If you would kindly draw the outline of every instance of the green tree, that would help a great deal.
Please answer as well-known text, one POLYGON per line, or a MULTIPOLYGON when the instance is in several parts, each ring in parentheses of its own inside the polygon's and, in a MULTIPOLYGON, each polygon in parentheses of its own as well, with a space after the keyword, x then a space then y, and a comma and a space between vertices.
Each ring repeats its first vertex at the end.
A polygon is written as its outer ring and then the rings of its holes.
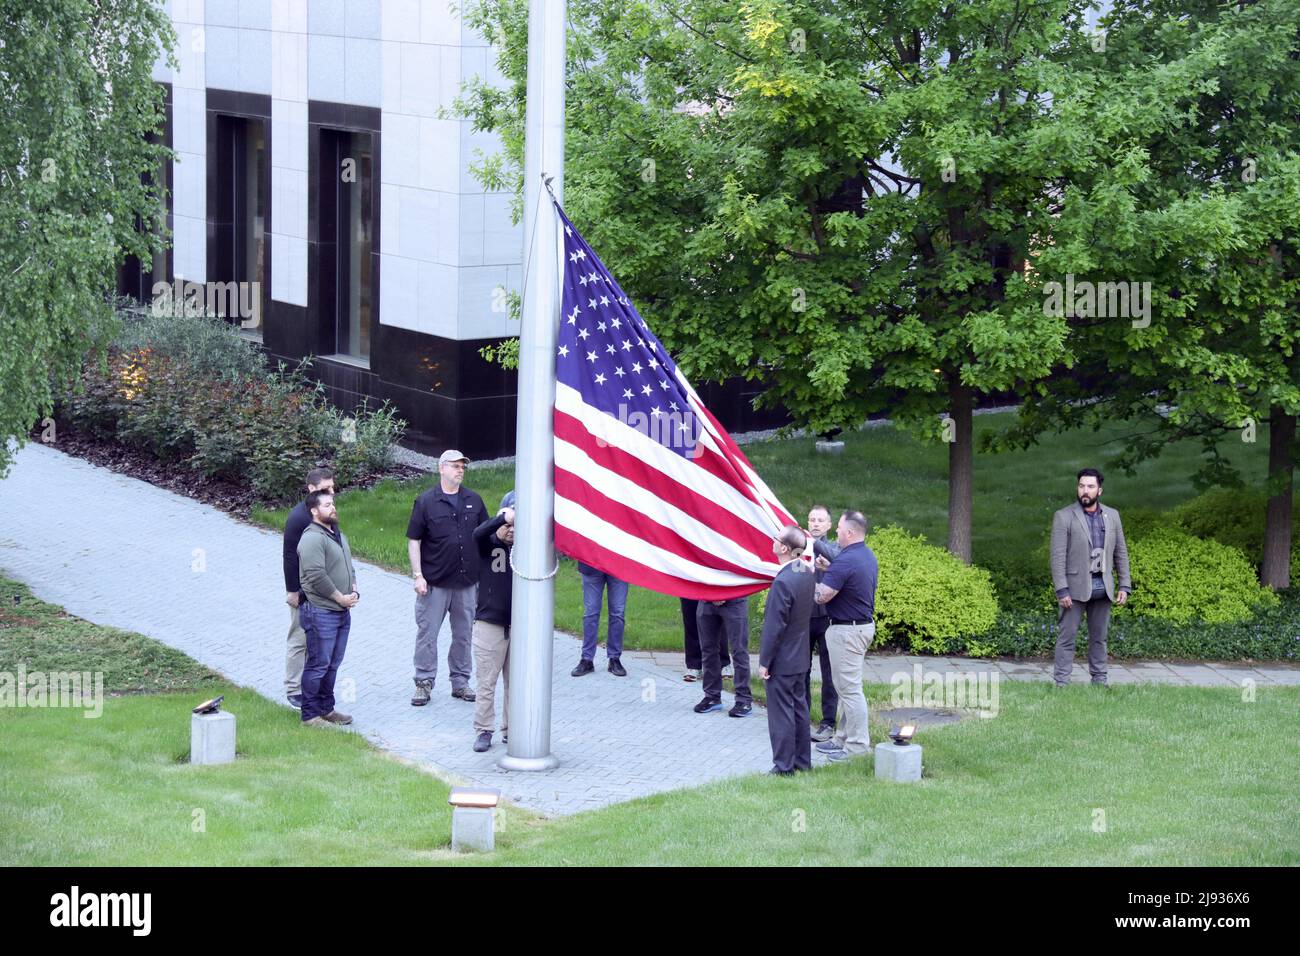
POLYGON ((162 90, 150 77, 158 53, 173 46, 174 35, 164 6, 150 0, 0 0, 0 86, 4 107, 0 112, 0 474, 10 463, 7 438, 23 439, 37 421, 51 413, 57 387, 73 378, 87 357, 103 347, 112 331, 112 306, 116 266, 129 253, 146 260, 161 239, 158 187, 141 179, 156 171, 166 150, 148 139, 162 124, 162 90))
POLYGON ((1300 324, 1300 151, 1300 0, 1226 4, 1204 0, 1122 0, 1105 20, 1107 43, 1098 67, 1132 90, 1152 86, 1149 78, 1161 73, 1187 78, 1186 118, 1174 128, 1132 130, 1148 158, 1138 178, 1114 183, 1107 203, 1094 194, 1079 203, 1105 214, 1071 217, 1067 244, 1090 250, 1092 276, 1151 278, 1155 305, 1145 324, 1122 317, 1072 318, 1069 345, 1084 374, 1024 408, 1009 441, 1023 445, 1044 429, 1097 425, 1106 420, 1140 418, 1156 425, 1132 435, 1117 463, 1126 468, 1158 454, 1170 441, 1195 436, 1203 441, 1207 458, 1199 482, 1233 484, 1242 481, 1222 438, 1254 440, 1256 427, 1268 423, 1270 455, 1262 580, 1272 588, 1288 587, 1296 423, 1300 405, 1300 324), (1107 389, 1097 395, 1086 383, 1104 380, 1107 389))
MULTIPOLYGON (((1065 361, 1066 318, 1044 309, 1040 285, 1023 267, 1034 255, 1058 271, 1087 271, 1088 249, 1055 243, 1070 191, 1104 178, 1134 177, 1144 158, 1125 139, 1136 122, 1156 127, 1177 121, 1174 105, 1111 102, 1085 27, 1086 2, 1003 0, 939 3, 928 0, 750 0, 746 3, 571 0, 567 105, 566 204, 659 334, 691 375, 719 380, 738 374, 765 383, 764 403, 787 407, 797 423, 819 431, 848 426, 883 410, 923 437, 949 441, 949 550, 971 560, 972 407, 981 395, 1042 390, 1046 373, 1065 361)), ((504 136, 505 154, 485 159, 478 171, 489 185, 518 184, 526 55, 525 5, 518 0, 486 0, 469 15, 499 45, 507 90, 476 85, 461 99, 461 112, 504 136)))

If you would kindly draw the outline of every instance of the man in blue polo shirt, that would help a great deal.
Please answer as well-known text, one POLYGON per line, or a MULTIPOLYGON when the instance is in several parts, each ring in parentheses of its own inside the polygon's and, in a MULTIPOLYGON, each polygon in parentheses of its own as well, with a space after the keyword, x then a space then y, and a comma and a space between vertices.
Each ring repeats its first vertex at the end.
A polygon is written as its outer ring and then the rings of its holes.
POLYGON ((831 663, 833 683, 840 702, 838 729, 831 739, 817 745, 817 749, 834 761, 870 751, 868 710, 862 683, 864 658, 875 634, 874 603, 878 577, 878 564, 875 555, 865 544, 867 521, 860 511, 845 511, 839 519, 836 536, 841 549, 831 562, 815 592, 815 602, 824 605, 830 620, 825 636, 831 663))

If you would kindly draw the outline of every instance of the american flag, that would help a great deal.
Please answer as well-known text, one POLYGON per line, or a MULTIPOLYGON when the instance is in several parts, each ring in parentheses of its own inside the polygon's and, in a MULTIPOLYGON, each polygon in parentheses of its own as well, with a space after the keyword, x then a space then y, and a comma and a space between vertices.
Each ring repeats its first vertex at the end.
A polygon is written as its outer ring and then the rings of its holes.
POLYGON ((559 551, 631 583, 673 596, 714 600, 750 594, 767 587, 779 569, 771 550, 773 536, 795 521, 758 476, 742 452, 708 410, 601 261, 556 203, 564 229, 564 279, 556 361, 556 400, 554 412, 555 486, 555 541, 559 551))

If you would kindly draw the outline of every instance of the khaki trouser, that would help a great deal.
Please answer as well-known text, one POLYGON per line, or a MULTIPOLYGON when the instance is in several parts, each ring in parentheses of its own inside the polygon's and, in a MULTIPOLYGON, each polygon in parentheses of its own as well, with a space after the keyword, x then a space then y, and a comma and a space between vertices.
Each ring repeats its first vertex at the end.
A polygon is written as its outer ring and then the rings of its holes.
MULTIPOLYGON (((307 640, 305 632, 300 624, 298 607, 289 606, 290 624, 287 639, 285 686, 287 695, 293 696, 301 693, 301 680, 307 656, 307 640)), ((299 600, 305 601, 306 597, 299 600)))
POLYGON ((474 718, 474 729, 476 733, 490 732, 494 731, 495 713, 494 706, 498 675, 503 683, 503 703, 500 729, 504 735, 508 729, 508 693, 509 683, 508 664, 509 642, 503 626, 476 620, 472 626, 472 649, 475 673, 477 682, 474 718))
POLYGON ((875 622, 863 625, 829 625, 825 637, 831 664, 833 683, 839 698, 838 729, 833 739, 851 755, 870 751, 868 724, 868 707, 863 690, 863 666, 866 653, 874 637, 875 622))

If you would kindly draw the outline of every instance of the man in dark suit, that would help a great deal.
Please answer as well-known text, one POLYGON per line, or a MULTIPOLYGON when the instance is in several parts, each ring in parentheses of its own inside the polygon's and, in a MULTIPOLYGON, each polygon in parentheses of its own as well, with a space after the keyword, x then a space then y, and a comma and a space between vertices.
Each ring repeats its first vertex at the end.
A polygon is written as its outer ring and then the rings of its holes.
POLYGON ((1050 558, 1053 583, 1060 608, 1058 637, 1055 652, 1054 680, 1058 688, 1069 685, 1075 650, 1075 637, 1083 616, 1088 618, 1088 660, 1091 680, 1094 685, 1106 686, 1107 680, 1107 632, 1112 604, 1124 605, 1132 588, 1127 548, 1119 511, 1100 504, 1103 476, 1097 469, 1085 468, 1077 473, 1077 502, 1054 513, 1051 534, 1050 558))
POLYGON ((809 626, 814 604, 815 578, 811 568, 799 559, 807 544, 807 537, 801 529, 791 526, 784 529, 773 541, 773 551, 782 566, 768 592, 760 649, 760 675, 767 683, 767 710, 774 765, 770 773, 784 775, 811 768, 811 747, 808 698, 805 683, 809 626))

